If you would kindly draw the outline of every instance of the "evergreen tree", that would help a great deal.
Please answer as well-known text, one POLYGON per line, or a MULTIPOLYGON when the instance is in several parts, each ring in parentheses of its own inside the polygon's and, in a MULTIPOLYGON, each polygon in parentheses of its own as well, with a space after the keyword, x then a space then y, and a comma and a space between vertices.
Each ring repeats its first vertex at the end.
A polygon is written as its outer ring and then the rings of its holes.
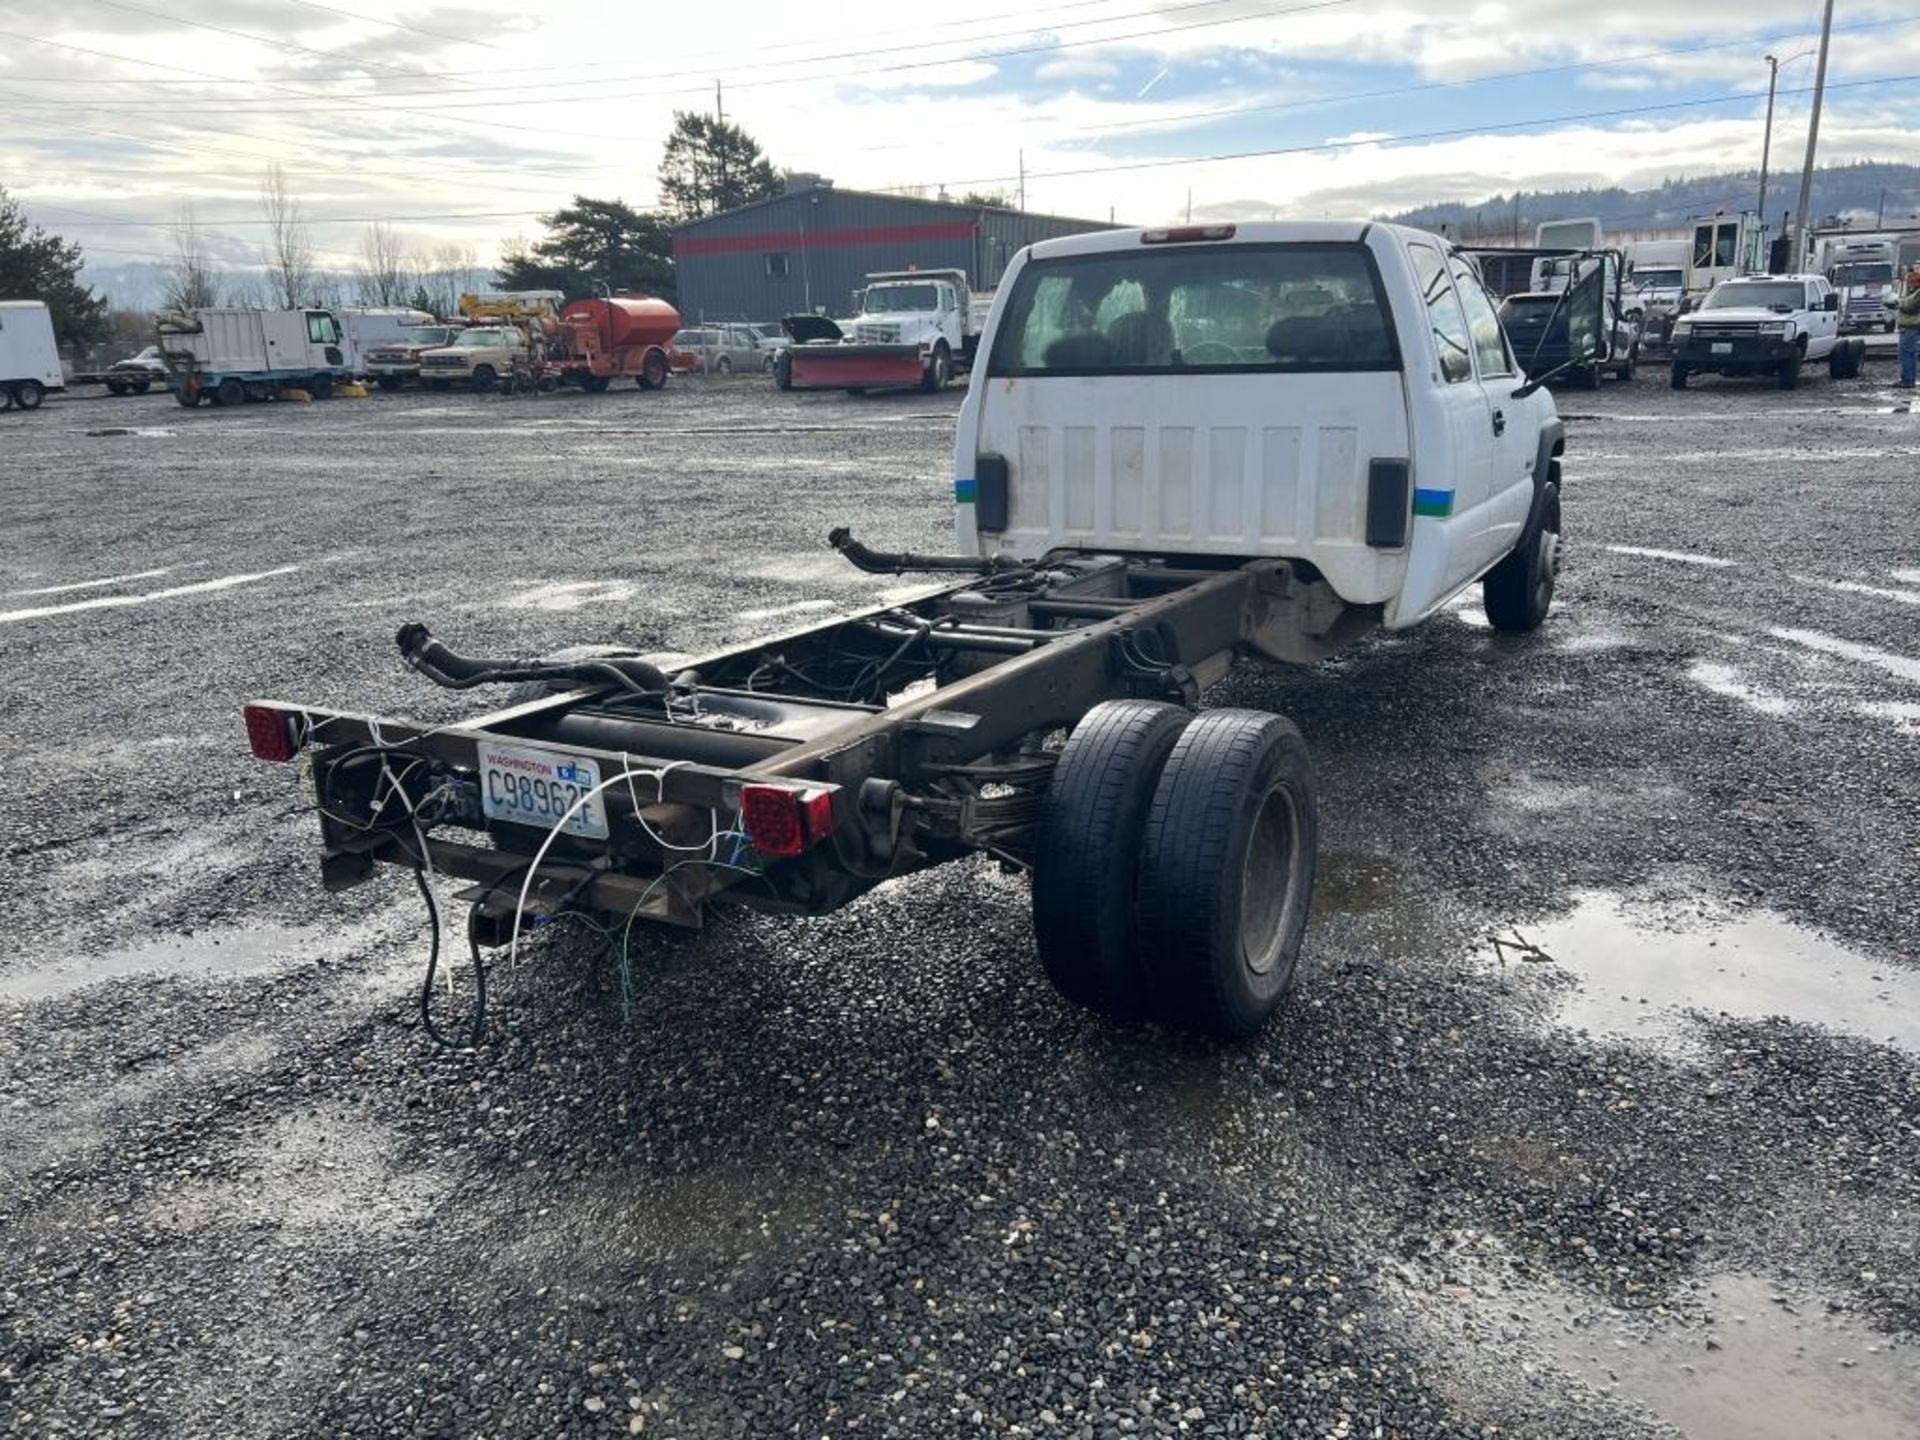
POLYGON ((780 177, 751 136, 739 126, 695 112, 676 112, 659 171, 659 183, 665 207, 676 222, 694 219, 778 195, 783 188, 780 177))
POLYGON ((57 339, 62 343, 82 343, 104 338, 107 328, 108 302, 78 280, 84 261, 82 249, 30 223, 18 203, 0 186, 0 297, 43 301, 48 305, 57 339))
POLYGON ((670 234, 665 220, 658 214, 638 211, 622 202, 576 196, 572 204, 540 219, 549 233, 530 247, 509 252, 502 259, 498 278, 502 289, 558 289, 573 297, 593 295, 603 286, 612 291, 631 290, 671 299, 674 292, 670 234))

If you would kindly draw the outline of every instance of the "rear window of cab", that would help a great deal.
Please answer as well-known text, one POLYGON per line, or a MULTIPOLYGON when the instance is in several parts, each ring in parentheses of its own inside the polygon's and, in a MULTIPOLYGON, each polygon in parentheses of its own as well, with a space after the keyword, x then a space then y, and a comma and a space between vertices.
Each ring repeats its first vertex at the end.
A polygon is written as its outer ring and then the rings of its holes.
POLYGON ((1020 273, 1006 307, 990 359, 989 374, 1014 377, 1397 370, 1399 356, 1377 268, 1369 249, 1358 243, 1241 244, 1150 246, 1031 261, 1020 273))

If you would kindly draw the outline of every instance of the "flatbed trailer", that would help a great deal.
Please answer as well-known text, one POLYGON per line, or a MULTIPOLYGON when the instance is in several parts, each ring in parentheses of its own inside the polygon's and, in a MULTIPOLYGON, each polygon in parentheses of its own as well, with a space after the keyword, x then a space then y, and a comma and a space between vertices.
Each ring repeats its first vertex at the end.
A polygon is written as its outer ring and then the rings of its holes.
MULTIPOLYGON (((263 699, 245 707, 250 746, 262 760, 308 759, 323 843, 321 878, 330 891, 365 882, 384 864, 464 880, 475 968, 483 948, 514 946, 536 918, 576 912, 625 927, 637 919, 696 928, 714 903, 793 915, 830 912, 884 880, 981 851, 1019 868, 1044 867, 1050 788, 1067 733, 1104 704, 1122 729, 1174 733, 1241 646, 1267 626, 1298 630, 1311 587, 1290 561, 1196 566, 1194 558, 1053 553, 1036 562, 876 554, 839 530, 830 539, 852 562, 875 574, 966 568, 918 596, 691 661, 669 678, 632 655, 597 655, 528 663, 462 659, 415 625, 397 637, 406 662, 444 685, 519 682, 516 702, 455 724, 427 725, 263 699)), ((1245 943, 1293 961, 1312 878, 1314 821, 1310 780, 1268 818, 1265 855, 1280 902, 1254 915, 1245 943)), ((1056 804, 1051 813, 1066 869, 1102 861, 1100 836, 1067 836, 1056 804)), ((1215 711, 1265 733, 1288 722, 1252 712, 1215 711)), ((1068 898, 1071 928, 1098 896, 1068 898)), ((1203 1014, 1197 1023, 1231 1031, 1251 1026, 1203 1014)))

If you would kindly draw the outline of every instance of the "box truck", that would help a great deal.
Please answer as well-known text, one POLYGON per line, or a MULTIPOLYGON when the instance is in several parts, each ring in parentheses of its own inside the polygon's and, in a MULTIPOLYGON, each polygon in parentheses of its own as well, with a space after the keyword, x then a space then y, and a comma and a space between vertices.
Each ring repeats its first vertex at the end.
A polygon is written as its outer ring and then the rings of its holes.
POLYGON ((25 410, 37 409, 48 391, 64 391, 65 381, 47 305, 39 301, 0 301, 0 411, 17 406, 25 410))

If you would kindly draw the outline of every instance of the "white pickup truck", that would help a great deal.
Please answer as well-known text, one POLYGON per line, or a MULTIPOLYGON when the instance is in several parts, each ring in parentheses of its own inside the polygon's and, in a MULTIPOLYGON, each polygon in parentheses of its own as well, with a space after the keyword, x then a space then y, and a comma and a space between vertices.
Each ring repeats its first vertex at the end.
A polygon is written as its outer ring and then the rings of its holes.
POLYGON ((1489 620, 1500 630, 1531 630, 1545 617, 1558 565, 1560 424, 1550 394, 1521 372, 1474 264, 1433 234, 1381 224, 1262 223, 1101 232, 1045 242, 1021 253, 1003 279, 957 428, 955 466, 961 549, 1034 558, 1057 548, 1303 561, 1293 627, 1276 627, 1261 646, 1283 660, 1315 660, 1373 624, 1402 629, 1431 615, 1468 584, 1482 581, 1489 620))
POLYGON ((1714 373, 1730 376, 1768 375, 1783 389, 1797 388, 1804 364, 1826 360, 1833 380, 1857 377, 1866 352, 1864 340, 1840 336, 1840 299, 1825 276, 1814 274, 1777 275, 1757 275, 1726 280, 1715 286, 1698 309, 1677 319, 1671 328, 1671 388, 1684 390, 1693 374, 1714 373))

